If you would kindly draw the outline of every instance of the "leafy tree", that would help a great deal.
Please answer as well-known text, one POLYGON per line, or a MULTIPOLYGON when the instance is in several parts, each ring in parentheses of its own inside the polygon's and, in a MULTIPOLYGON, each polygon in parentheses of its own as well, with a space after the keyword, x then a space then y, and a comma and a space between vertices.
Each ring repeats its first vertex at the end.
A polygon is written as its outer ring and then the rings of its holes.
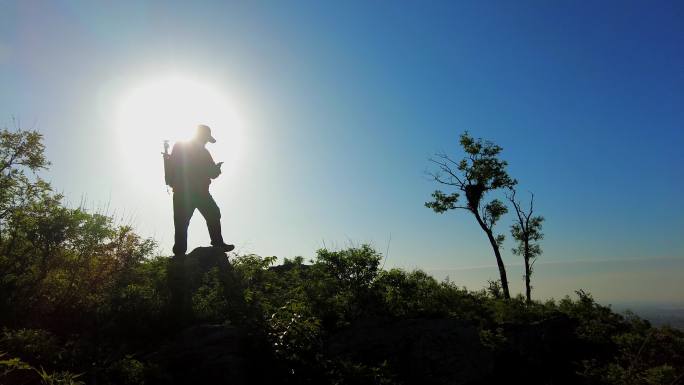
POLYGON ((317 255, 316 264, 321 266, 329 272, 340 282, 344 283, 346 287, 352 290, 356 290, 369 287, 373 280, 377 275, 379 270, 379 266, 382 256, 369 245, 365 244, 358 248, 354 247, 338 251, 330 251, 326 249, 321 249, 317 251, 317 255))
POLYGON ((507 198, 512 204, 515 210, 517 218, 516 222, 511 227, 511 235, 517 241, 517 246, 512 249, 513 254, 522 256, 524 260, 525 270, 526 299, 528 303, 531 302, 531 286, 530 282, 533 269, 533 265, 537 257, 543 252, 538 242, 543 239, 542 226, 544 219, 542 216, 533 216, 534 205, 534 194, 531 193, 529 207, 527 211, 523 209, 520 201, 516 200, 516 192, 513 188, 507 198))
POLYGON ((332 251, 325 249, 319 249, 313 265, 310 277, 313 281, 307 289, 307 295, 311 298, 313 307, 318 311, 324 323, 341 326, 368 313, 375 309, 373 305, 376 299, 372 290, 373 283, 380 271, 379 267, 382 257, 378 252, 368 245, 364 244, 359 247, 353 247, 337 251, 332 251))
POLYGON ((465 131, 460 137, 460 144, 466 155, 459 162, 444 153, 439 153, 429 160, 438 167, 437 171, 430 173, 434 180, 440 184, 449 186, 457 190, 449 194, 436 190, 432 195, 434 201, 426 202, 425 206, 440 214, 453 209, 463 209, 472 213, 478 224, 486 234, 495 255, 499 271, 502 288, 506 299, 510 298, 508 283, 505 267, 500 252, 500 247, 504 240, 504 234, 494 234, 494 227, 501 217, 507 212, 507 208, 501 200, 494 199, 486 203, 482 201, 487 193, 504 188, 511 188, 516 185, 517 181, 509 176, 506 170, 507 162, 498 158, 502 148, 494 143, 480 139, 475 140, 465 131), (458 204, 462 192, 466 197, 466 204, 458 204))
POLYGON ((108 293, 119 279, 154 251, 155 241, 137 236, 130 226, 118 226, 110 216, 87 212, 81 208, 68 208, 62 202, 62 196, 53 192, 47 182, 43 181, 37 173, 50 165, 44 155, 42 135, 34 131, 3 129, 0 133, 0 232, 0 304, 0 323, 9 325, 20 322, 26 325, 42 326, 48 321, 53 329, 63 327, 72 330, 83 329, 86 323, 92 323, 98 310, 108 299, 108 293))
POLYGON ((3 128, 0 132, 0 235, 5 229, 7 220, 17 210, 34 202, 51 190, 49 184, 40 178, 37 172, 48 167, 50 163, 46 159, 44 155, 44 146, 42 142, 42 135, 36 131, 14 130, 3 128))

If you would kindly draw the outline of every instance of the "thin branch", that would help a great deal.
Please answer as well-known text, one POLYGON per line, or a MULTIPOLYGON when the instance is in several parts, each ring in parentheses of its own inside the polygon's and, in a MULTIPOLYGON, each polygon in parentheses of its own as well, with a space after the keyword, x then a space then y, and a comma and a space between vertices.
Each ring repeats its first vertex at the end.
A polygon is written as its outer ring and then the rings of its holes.
POLYGON ((446 173, 451 177, 457 181, 458 181, 459 185, 463 186, 464 185, 463 181, 459 178, 459 176, 454 173, 447 163, 438 161, 430 157, 429 161, 438 165, 442 171, 446 173))
POLYGON ((532 215, 533 211, 534 194, 534 193, 530 191, 530 196, 531 194, 530 201, 530 211, 529 209, 530 216, 532 215))
POLYGON ((527 227, 527 222, 523 221, 522 214, 521 215, 522 209, 520 203, 515 199, 516 193, 515 189, 511 189, 511 196, 507 195, 508 200, 512 203, 514 207, 520 224, 523 228, 520 229, 524 232, 525 232, 527 227))
POLYGON ((429 173, 427 174, 431 176, 435 179, 434 180, 441 184, 453 186, 460 187, 460 185, 456 183, 447 181, 441 178, 441 175, 437 173, 429 173))
POLYGON ((446 160, 456 166, 460 165, 459 164, 459 163, 450 158, 447 154, 443 153, 439 153, 435 155, 438 156, 441 158, 446 160))

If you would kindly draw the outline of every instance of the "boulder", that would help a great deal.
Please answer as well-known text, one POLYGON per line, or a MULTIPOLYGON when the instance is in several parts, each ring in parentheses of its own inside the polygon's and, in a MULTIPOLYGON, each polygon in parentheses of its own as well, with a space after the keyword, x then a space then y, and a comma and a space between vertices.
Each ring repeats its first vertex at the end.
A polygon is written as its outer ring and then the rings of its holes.
MULTIPOLYGON (((232 310, 235 310, 243 304, 243 294, 241 288, 240 281, 231 265, 225 252, 213 247, 198 247, 187 255, 170 257, 167 269, 167 277, 170 295, 169 308, 169 319, 174 320, 178 326, 186 326, 198 319, 193 311, 193 296, 203 284, 209 272, 214 271, 217 277, 221 293, 232 310)), ((227 315, 229 320, 236 312, 234 311, 227 315)))

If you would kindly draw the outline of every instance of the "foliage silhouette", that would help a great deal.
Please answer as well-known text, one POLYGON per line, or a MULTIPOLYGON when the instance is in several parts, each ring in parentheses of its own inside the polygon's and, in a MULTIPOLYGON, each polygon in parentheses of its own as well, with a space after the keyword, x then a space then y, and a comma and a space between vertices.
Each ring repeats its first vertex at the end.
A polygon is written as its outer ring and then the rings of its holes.
POLYGON ((44 147, 41 134, 35 131, 11 130, 5 128, 0 131, 0 231, 6 228, 13 212, 34 203, 51 190, 49 184, 37 176, 37 172, 47 168, 50 164, 44 156, 44 147))
POLYGON ((510 194, 506 196, 515 209, 516 217, 516 222, 511 225, 511 236, 517 241, 517 246, 512 250, 513 254, 522 256, 524 260, 526 296, 528 302, 531 302, 531 277, 533 270, 533 266, 536 259, 543 252, 538 242, 543 239, 542 226, 544 219, 542 216, 534 216, 534 194, 530 194, 530 202, 527 211, 523 209, 522 205, 516 198, 516 191, 512 188, 510 194))
POLYGON ((437 166, 437 170, 430 174, 437 183, 454 188, 458 191, 447 194, 438 189, 432 194, 433 200, 424 205, 440 214, 453 209, 463 209, 472 213, 478 224, 485 233, 494 252, 500 276, 501 285, 505 299, 510 298, 509 286, 505 266, 499 249, 504 240, 504 234, 494 234, 494 227, 501 217, 507 213, 507 208, 499 199, 494 199, 486 203, 481 202, 487 193, 500 189, 512 189, 518 182, 509 176, 506 170, 507 162, 498 158, 503 148, 491 142, 472 138, 467 131, 460 135, 460 144, 466 156, 457 162, 445 153, 439 153, 429 160, 437 166), (459 203, 460 194, 465 192, 466 198, 465 205, 459 203))

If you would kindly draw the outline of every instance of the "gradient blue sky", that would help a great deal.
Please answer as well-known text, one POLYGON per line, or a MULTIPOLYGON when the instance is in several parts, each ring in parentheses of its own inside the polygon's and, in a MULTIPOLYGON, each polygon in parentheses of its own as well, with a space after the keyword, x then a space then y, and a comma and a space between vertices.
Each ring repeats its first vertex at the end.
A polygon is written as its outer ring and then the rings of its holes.
MULTIPOLYGON (((419 268, 477 290, 498 275, 485 236, 465 211, 438 215, 422 206, 436 186, 425 176, 428 156, 440 150, 459 156, 458 135, 464 130, 500 144, 522 191, 535 191, 539 213, 546 216, 544 254, 537 265, 536 296, 559 297, 582 287, 603 301, 655 301, 684 303, 684 171, 684 6, 682 2, 481 1, 463 2, 146 2, 0 1, 0 121, 11 128, 13 115, 23 128, 35 128, 44 133, 52 169, 44 175, 75 205, 84 197, 89 207, 104 207, 159 241, 164 252, 170 250, 172 235, 171 199, 163 186, 161 159, 150 162, 160 151, 164 127, 149 127, 154 143, 140 145, 136 135, 113 124, 123 95, 146 81, 171 73, 199 80, 226 96, 240 121, 241 155, 212 188, 223 214, 224 235, 243 252, 280 256, 312 256, 317 248, 370 242, 383 252, 392 233, 387 267, 419 268)), ((232 159, 230 128, 213 127, 218 144, 210 148, 216 160, 232 159)), ((510 239, 504 247, 513 292, 523 290, 519 260, 510 254, 510 239)), ((191 224, 190 246, 209 242, 198 213, 191 224)), ((507 234, 511 215, 498 228, 507 234)))

